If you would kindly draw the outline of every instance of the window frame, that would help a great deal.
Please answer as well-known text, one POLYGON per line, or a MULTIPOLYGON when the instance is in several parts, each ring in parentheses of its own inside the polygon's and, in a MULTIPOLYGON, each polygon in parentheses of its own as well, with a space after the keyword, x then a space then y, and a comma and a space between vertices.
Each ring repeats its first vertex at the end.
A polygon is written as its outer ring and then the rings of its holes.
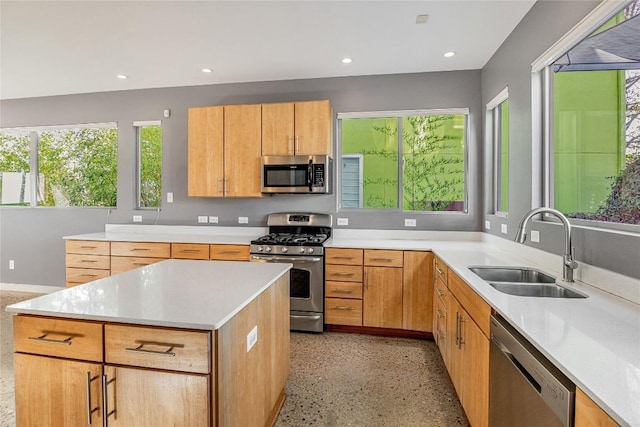
MULTIPOLYGON (((631 4, 635 0, 625 0, 621 2, 603 2, 598 5, 584 18, 533 62, 531 66, 532 110, 533 172, 541 174, 539 183, 534 182, 532 190, 532 206, 553 207, 554 193, 554 175, 553 137, 554 131, 553 106, 553 63, 571 49, 631 4), (537 161, 541 162, 539 168, 534 167, 537 161)), ((587 227, 606 232, 630 232, 634 234, 640 234, 640 226, 635 224, 628 224, 572 218, 567 219, 575 226, 587 227)), ((548 214, 543 214, 541 220, 551 222, 560 222, 556 218, 548 214)))
MULTIPOLYGON (((508 210, 503 210, 499 209, 499 203, 501 191, 502 190, 500 177, 501 163, 501 114, 496 114, 502 111, 499 108, 504 102, 509 100, 509 91, 507 86, 494 97, 486 106, 486 117, 485 121, 486 131, 486 144, 491 144, 492 153, 493 153, 492 159, 493 175, 492 187, 493 201, 493 214, 502 217, 508 217, 508 210)), ((509 185, 506 190, 509 191, 509 185)), ((507 176, 507 183, 509 182, 507 176)))
MULTIPOLYGON (((357 112, 342 112, 337 114, 336 123, 336 154, 336 180, 335 187, 337 212, 352 213, 359 212, 374 213, 387 213, 419 215, 469 215, 469 144, 470 108, 466 107, 456 108, 401 110, 357 112), (463 197, 464 209, 459 211, 409 211, 403 209, 403 195, 402 140, 398 137, 398 180, 397 195, 398 205, 394 208, 383 209, 379 208, 342 208, 342 132, 342 119, 382 118, 403 118, 409 116, 425 116, 427 115, 461 115, 465 116, 463 166, 463 197)), ((402 132, 402 119, 398 128, 399 136, 402 132)), ((346 153, 352 155, 354 153, 346 153)))
MULTIPOLYGON (((134 121, 132 125, 134 130, 135 162, 136 166, 135 179, 135 209, 138 210, 152 210, 150 211, 160 210, 162 206, 162 184, 161 182, 160 201, 160 206, 154 207, 141 206, 141 198, 142 184, 141 180, 142 176, 142 166, 141 162, 142 158, 141 150, 142 148, 140 136, 142 127, 151 126, 159 126, 162 128, 162 120, 151 120, 149 121, 134 121)), ((164 149, 163 142, 161 142, 164 149)))

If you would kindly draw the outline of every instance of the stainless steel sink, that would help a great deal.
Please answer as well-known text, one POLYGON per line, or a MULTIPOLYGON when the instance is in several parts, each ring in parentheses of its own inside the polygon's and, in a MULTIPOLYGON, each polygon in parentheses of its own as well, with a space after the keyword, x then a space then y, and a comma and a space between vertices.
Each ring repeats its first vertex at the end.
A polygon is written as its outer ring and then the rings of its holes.
POLYGON ((587 296, 573 290, 557 285, 554 277, 535 269, 524 267, 504 267, 482 266, 474 266, 468 268, 474 273, 484 280, 490 285, 500 292, 512 295, 530 297, 573 298, 587 298, 587 296))

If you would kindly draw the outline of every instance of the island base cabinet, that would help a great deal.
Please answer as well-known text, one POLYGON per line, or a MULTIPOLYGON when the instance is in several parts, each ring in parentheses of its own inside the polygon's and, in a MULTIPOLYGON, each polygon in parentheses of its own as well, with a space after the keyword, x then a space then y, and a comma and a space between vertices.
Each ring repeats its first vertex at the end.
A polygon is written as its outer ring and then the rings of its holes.
POLYGON ((208 426, 210 421, 209 406, 210 399, 209 384, 210 380, 208 375, 199 375, 109 366, 104 367, 107 402, 106 412, 108 413, 107 421, 109 426, 176 426, 180 425, 189 426, 208 426))
POLYGON ((16 353, 14 357, 16 416, 16 426, 21 427, 44 426, 69 426, 102 425, 102 364, 89 362, 75 361, 35 355, 16 353))

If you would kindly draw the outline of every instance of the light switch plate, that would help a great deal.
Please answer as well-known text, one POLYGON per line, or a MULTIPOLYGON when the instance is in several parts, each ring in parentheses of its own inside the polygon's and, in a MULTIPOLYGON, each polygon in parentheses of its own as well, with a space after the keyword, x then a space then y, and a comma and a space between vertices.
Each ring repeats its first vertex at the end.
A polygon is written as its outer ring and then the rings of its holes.
POLYGON ((416 219, 405 219, 404 222, 405 227, 416 227, 416 219))
POLYGON ((238 217, 238 223, 241 224, 248 224, 248 217, 238 217))
POLYGON ((168 192, 167 195, 167 203, 173 203, 173 194, 172 192, 168 192))
POLYGON ((531 230, 531 240, 532 242, 539 243, 540 241, 540 232, 537 230, 531 230))
POLYGON ((219 220, 218 216, 209 216, 208 221, 209 219, 209 223, 216 223, 216 225, 219 221, 219 220))
POLYGON ((508 233, 508 229, 507 224, 501 224, 501 233, 506 234, 508 233))
POLYGON ((249 333, 247 336, 247 351, 248 353, 251 349, 256 343, 258 338, 258 335, 257 324, 249 333))
POLYGON ((490 230, 491 226, 491 222, 487 220, 485 222, 485 229, 490 230))
POLYGON ((347 226, 349 223, 349 219, 347 218, 337 218, 337 225, 340 226, 347 226))
POLYGON ((133 222, 142 222, 142 216, 140 215, 133 215, 133 222))
POLYGON ((208 216, 198 216, 197 219, 198 223, 208 223, 208 216))

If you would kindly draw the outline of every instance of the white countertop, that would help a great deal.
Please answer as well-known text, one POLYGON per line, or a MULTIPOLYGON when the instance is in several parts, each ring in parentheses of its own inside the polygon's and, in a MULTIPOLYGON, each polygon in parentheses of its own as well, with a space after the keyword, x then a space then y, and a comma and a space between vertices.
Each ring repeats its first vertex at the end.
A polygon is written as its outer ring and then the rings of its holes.
POLYGON ((123 323, 210 330, 218 329, 290 269, 292 264, 266 263, 242 263, 227 261, 166 260, 161 262, 15 304, 7 307, 10 312, 123 323))

